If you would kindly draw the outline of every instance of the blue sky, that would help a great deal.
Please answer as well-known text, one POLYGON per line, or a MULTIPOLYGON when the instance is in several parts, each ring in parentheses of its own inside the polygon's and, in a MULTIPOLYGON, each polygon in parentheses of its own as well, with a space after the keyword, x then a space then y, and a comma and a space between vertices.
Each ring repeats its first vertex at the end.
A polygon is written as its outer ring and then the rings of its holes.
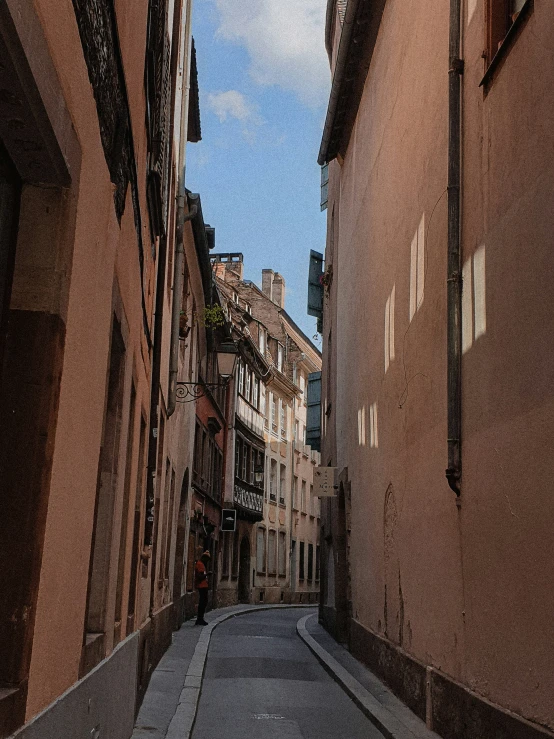
POLYGON ((316 333, 315 320, 306 314, 308 261, 310 249, 324 252, 326 219, 319 207, 320 170, 316 162, 328 96, 329 74, 323 39, 324 0, 242 0, 195 0, 193 20, 199 75, 202 141, 187 147, 186 184, 189 189, 201 194, 204 219, 216 228, 216 252, 244 252, 245 278, 261 284, 261 272, 264 267, 280 272, 286 280, 286 309, 310 338, 316 333))

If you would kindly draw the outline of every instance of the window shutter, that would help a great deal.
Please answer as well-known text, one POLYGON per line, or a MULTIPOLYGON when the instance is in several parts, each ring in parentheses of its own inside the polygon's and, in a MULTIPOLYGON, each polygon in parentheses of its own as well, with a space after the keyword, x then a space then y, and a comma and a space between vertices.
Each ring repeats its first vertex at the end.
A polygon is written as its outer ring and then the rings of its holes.
POLYGON ((328 164, 324 164, 321 168, 321 201, 320 205, 321 211, 326 210, 328 205, 328 182, 329 184, 328 164))
POLYGON ((307 410, 306 433, 306 444, 310 445, 313 450, 321 451, 321 372, 311 373, 308 377, 308 395, 307 410))
POLYGON ((308 285, 308 301, 307 314, 320 319, 323 317, 323 286, 322 282, 323 274, 323 254, 312 250, 310 252, 309 272, 308 285))

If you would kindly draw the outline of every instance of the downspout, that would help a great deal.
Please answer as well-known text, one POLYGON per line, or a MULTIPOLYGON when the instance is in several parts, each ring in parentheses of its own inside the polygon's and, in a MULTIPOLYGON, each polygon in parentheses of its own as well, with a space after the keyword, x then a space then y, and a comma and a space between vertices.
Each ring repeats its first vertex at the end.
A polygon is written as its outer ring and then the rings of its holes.
POLYGON ((449 121, 448 144, 448 249, 447 272, 447 402, 448 466, 446 473, 449 486, 460 497, 461 463, 461 345, 462 301, 461 248, 461 207, 460 203, 461 177, 461 77, 463 73, 463 62, 460 57, 461 47, 461 0, 450 0, 449 59, 449 121))
MULTIPOLYGON (((185 160, 187 133, 186 121, 188 116, 190 93, 190 62, 192 37, 189 32, 187 41, 188 47, 186 57, 186 63, 183 67, 184 84, 182 98, 179 149, 178 168, 179 178, 177 200, 176 229, 173 284, 172 319, 171 324, 169 370, 168 399, 167 414, 168 418, 174 413, 176 405, 176 386, 179 358, 179 322, 183 289, 184 247, 184 225, 196 215, 198 206, 194 205, 189 209, 189 214, 185 214, 185 160)), ((190 3, 187 3, 186 18, 186 28, 190 29, 190 3)))
POLYGON ((198 207, 195 203, 185 215, 185 191, 179 193, 178 199, 174 271, 172 314, 170 348, 168 402, 167 413, 168 419, 175 410, 178 367, 179 361, 179 329, 184 277, 183 271, 184 265, 184 225, 197 215, 198 207))

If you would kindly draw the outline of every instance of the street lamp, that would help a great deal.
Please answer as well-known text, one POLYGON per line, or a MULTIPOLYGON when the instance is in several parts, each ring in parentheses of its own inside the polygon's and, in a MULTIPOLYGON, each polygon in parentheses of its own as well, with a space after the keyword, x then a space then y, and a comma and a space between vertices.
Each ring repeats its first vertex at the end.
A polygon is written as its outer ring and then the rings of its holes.
POLYGON ((221 342, 216 352, 219 374, 222 382, 216 383, 203 383, 181 382, 176 382, 176 400, 180 402, 192 402, 206 395, 206 389, 211 391, 219 387, 226 387, 231 377, 233 376, 238 355, 238 349, 234 341, 230 340, 226 340, 221 342))
POLYGON ((254 480, 257 485, 259 485, 263 482, 264 474, 264 469, 263 464, 259 463, 255 465, 254 470, 254 480))

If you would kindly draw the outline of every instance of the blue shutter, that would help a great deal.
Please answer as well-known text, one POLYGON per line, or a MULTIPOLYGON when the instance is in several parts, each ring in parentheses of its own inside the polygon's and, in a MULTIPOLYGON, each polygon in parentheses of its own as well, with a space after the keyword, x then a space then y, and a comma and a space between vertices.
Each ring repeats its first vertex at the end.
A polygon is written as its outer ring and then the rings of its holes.
POLYGON ((308 289, 308 302, 307 313, 319 319, 323 318, 323 292, 324 290, 322 282, 323 272, 323 255, 311 249, 310 254, 308 289))
POLYGON ((322 372, 308 374, 307 410, 306 433, 306 444, 310 446, 314 450, 321 452, 321 382, 322 372))
POLYGON ((320 205, 321 211, 326 210, 328 205, 328 182, 329 184, 328 164, 324 164, 321 168, 321 200, 320 205))

